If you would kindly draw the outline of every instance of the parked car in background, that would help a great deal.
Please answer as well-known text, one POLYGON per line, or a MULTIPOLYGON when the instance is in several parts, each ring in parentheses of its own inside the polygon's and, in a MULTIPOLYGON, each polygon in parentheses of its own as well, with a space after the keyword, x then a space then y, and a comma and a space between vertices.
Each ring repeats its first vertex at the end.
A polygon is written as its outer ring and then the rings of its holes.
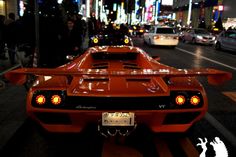
POLYGON ((170 46, 174 47, 178 45, 179 40, 178 39, 178 35, 172 27, 164 26, 152 26, 149 31, 148 33, 144 33, 144 43, 148 43, 150 45, 155 45, 170 46))
POLYGON ((236 51, 236 30, 227 30, 229 31, 224 31, 220 33, 215 43, 215 49, 219 50, 221 49, 225 49, 233 51, 236 51))
POLYGON ((188 41, 188 42, 192 42, 193 44, 197 43, 200 44, 213 45, 215 41, 216 37, 206 30, 201 28, 192 28, 194 29, 190 29, 184 32, 184 34, 182 38, 183 42, 188 41))

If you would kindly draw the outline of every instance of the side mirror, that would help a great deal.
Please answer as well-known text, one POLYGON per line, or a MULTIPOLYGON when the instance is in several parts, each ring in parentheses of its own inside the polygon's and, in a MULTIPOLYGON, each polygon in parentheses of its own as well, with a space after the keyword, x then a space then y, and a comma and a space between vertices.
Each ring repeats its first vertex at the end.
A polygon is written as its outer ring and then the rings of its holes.
POLYGON ((67 61, 71 61, 75 59, 74 58, 77 56, 71 55, 67 55, 66 58, 67 61))
POLYGON ((157 61, 160 61, 160 57, 158 56, 152 56, 153 59, 157 61))

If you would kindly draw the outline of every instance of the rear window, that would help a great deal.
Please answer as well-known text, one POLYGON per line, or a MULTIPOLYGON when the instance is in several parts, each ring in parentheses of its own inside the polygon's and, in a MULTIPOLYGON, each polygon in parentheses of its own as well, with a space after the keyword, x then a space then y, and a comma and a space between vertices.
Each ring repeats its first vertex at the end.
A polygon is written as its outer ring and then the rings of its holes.
POLYGON ((157 29, 156 33, 161 34, 174 34, 175 33, 174 29, 170 28, 157 28, 157 29))
POLYGON ((134 52, 129 52, 123 53, 125 52, 120 53, 114 52, 111 53, 107 52, 96 52, 98 53, 93 53, 92 56, 93 59, 98 60, 136 60, 137 58, 138 53, 134 52))

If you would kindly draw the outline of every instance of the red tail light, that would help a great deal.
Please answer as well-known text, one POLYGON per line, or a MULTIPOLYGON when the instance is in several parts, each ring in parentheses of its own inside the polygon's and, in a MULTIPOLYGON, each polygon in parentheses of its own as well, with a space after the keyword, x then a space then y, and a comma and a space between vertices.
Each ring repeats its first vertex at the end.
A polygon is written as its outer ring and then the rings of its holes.
POLYGON ((161 37, 157 35, 152 38, 156 39, 159 39, 161 37))
POLYGON ((176 37, 173 37, 173 39, 177 39, 178 41, 179 37, 178 36, 174 36, 176 37))
POLYGON ((62 100, 60 96, 58 95, 53 95, 51 98, 51 103, 54 105, 59 105, 60 104, 62 100))
POLYGON ((35 100, 38 105, 42 105, 45 104, 46 100, 45 96, 43 95, 39 95, 35 98, 37 99, 35 100))
POLYGON ((200 98, 199 97, 195 95, 196 96, 192 96, 190 99, 190 103, 195 106, 199 104, 200 102, 200 98))
POLYGON ((184 96, 182 95, 178 95, 177 97, 176 95, 175 101, 177 105, 183 105, 184 104, 186 100, 184 96))

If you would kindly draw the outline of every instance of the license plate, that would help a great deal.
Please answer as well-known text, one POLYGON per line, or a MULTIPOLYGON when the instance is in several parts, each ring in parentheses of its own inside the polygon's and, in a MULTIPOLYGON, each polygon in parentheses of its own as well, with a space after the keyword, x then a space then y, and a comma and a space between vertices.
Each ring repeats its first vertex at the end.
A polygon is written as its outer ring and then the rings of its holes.
POLYGON ((129 113, 115 112, 113 113, 106 112, 102 113, 102 125, 105 126, 134 126, 134 113, 130 112, 129 113))

